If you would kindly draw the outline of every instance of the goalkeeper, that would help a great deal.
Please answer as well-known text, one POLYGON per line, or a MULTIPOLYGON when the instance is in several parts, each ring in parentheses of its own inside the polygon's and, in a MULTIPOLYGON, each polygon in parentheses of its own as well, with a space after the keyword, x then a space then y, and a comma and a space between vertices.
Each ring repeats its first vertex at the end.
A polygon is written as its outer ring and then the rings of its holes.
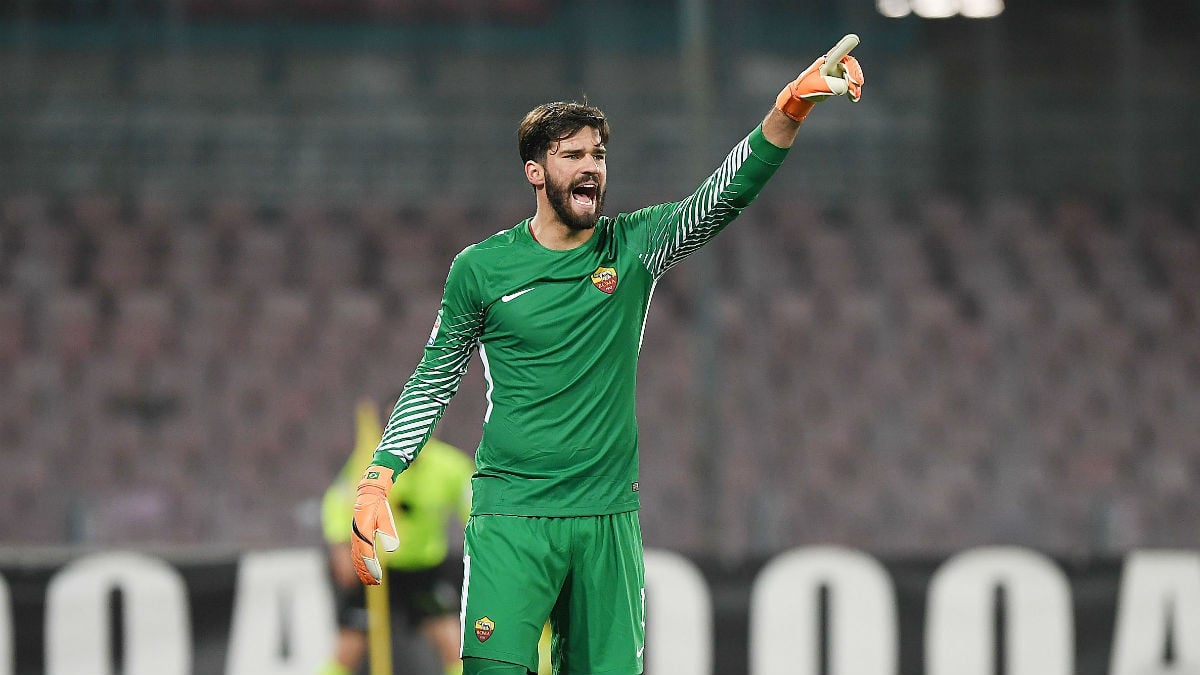
POLYGON ((462 650, 464 675, 523 675, 537 670, 537 647, 544 621, 551 620, 553 666, 559 675, 634 675, 642 672, 645 635, 644 563, 639 518, 638 436, 635 415, 635 379, 641 338, 654 285, 667 271, 718 234, 753 201, 787 155, 806 116, 817 102, 840 95, 858 101, 864 79, 857 60, 847 54, 858 39, 849 35, 782 89, 765 119, 742 140, 692 194, 682 199, 612 216, 603 215, 609 124, 600 109, 580 103, 546 103, 529 112, 518 127, 518 150, 537 205, 533 216, 461 251, 450 266, 440 310, 424 355, 399 397, 379 445, 360 482, 353 520, 353 560, 364 583, 377 583, 381 573, 376 540, 387 550, 413 545, 394 527, 385 499, 410 469, 458 386, 476 347, 485 371, 487 405, 476 460, 471 517, 466 526, 462 650))
MULTIPOLYGON (((457 554, 447 557, 449 521, 465 522, 470 505, 470 478, 474 469, 472 460, 455 447, 432 438, 426 444, 420 458, 395 484, 388 498, 398 534, 405 539, 405 547, 382 561, 389 568, 388 603, 392 617, 403 617, 432 645, 447 674, 460 673, 458 616, 462 569, 457 554)), ((323 531, 330 550, 330 565, 336 591, 338 631, 334 656, 321 671, 321 675, 349 675, 361 668, 367 648, 367 616, 364 591, 349 557, 350 533, 345 524, 351 518, 356 487, 363 465, 369 462, 382 433, 378 408, 372 401, 362 400, 357 407, 357 439, 355 451, 323 497, 322 508, 323 531)))

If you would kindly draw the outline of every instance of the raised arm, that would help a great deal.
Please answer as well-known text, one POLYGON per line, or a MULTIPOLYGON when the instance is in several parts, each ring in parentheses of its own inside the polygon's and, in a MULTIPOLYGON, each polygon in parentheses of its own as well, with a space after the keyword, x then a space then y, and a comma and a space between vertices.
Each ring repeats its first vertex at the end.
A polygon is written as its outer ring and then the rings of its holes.
POLYGON ((849 53, 859 42, 858 35, 848 34, 841 39, 827 54, 819 58, 781 91, 777 98, 775 107, 769 112, 762 125, 764 136, 773 144, 782 148, 790 148, 801 124, 816 103, 833 96, 846 95, 853 103, 861 99, 861 88, 865 80, 861 67, 849 53))
POLYGON ((847 35, 826 55, 819 58, 781 91, 774 106, 759 126, 733 149, 718 168, 705 180, 693 194, 681 201, 653 206, 631 214, 631 220, 645 228, 643 261, 648 271, 657 278, 688 255, 708 242, 753 201, 784 159, 803 121, 816 103, 833 96, 847 96, 852 101, 859 100, 864 79, 861 67, 848 53, 858 42, 857 36, 847 35))
POLYGON ((462 381, 482 328, 483 310, 475 298, 473 277, 461 253, 451 266, 440 310, 422 359, 402 391, 372 459, 357 487, 357 498, 354 508, 351 545, 353 562, 361 580, 370 585, 381 583, 382 573, 376 549, 376 537, 386 550, 391 552, 399 546, 395 525, 387 497, 396 476, 413 461, 430 436, 462 381))

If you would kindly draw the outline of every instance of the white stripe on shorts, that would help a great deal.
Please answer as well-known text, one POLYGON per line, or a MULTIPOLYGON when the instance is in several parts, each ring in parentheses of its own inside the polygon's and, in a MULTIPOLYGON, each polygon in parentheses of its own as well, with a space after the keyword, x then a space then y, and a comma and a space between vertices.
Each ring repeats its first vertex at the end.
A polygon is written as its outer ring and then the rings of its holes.
POLYGON ((464 565, 460 607, 460 629, 459 634, 460 640, 459 659, 463 656, 467 600, 470 574, 470 556, 464 553, 463 561, 464 565))

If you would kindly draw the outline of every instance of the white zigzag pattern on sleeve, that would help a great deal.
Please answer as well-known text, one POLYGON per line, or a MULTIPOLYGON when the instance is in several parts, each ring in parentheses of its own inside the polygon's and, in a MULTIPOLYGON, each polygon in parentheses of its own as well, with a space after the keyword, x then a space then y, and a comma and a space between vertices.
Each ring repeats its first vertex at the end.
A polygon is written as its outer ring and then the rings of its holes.
POLYGON ((394 454, 406 462, 412 461, 444 412, 445 408, 458 389, 469 363, 476 336, 482 325, 483 312, 478 312, 441 327, 446 341, 456 347, 444 355, 424 361, 417 368, 396 405, 378 446, 378 450, 394 454))
POLYGON ((749 138, 745 138, 733 149, 718 168, 696 192, 678 205, 677 212, 683 212, 675 227, 663 235, 666 240, 653 246, 651 251, 643 257, 643 263, 656 279, 676 264, 709 241, 723 223, 728 222, 729 215, 737 210, 720 199, 725 189, 730 185, 735 174, 750 154, 749 138))

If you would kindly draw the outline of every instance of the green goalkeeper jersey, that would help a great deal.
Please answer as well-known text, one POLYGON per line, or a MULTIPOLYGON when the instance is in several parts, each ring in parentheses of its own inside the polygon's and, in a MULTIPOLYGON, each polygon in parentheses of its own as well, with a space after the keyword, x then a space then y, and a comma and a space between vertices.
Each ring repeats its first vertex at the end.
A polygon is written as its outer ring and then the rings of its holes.
POLYGON ((472 513, 532 516, 601 515, 639 509, 638 456, 635 381, 642 334, 654 286, 663 273, 712 238, 752 202, 787 153, 766 140, 759 127, 737 145, 717 169, 686 199, 599 219, 593 236, 581 247, 564 251, 546 249, 531 236, 528 219, 460 252, 450 267, 438 316, 423 357, 401 393, 372 461, 402 472, 425 443, 459 385, 474 350, 478 348, 486 383, 486 408, 472 485, 472 513))

